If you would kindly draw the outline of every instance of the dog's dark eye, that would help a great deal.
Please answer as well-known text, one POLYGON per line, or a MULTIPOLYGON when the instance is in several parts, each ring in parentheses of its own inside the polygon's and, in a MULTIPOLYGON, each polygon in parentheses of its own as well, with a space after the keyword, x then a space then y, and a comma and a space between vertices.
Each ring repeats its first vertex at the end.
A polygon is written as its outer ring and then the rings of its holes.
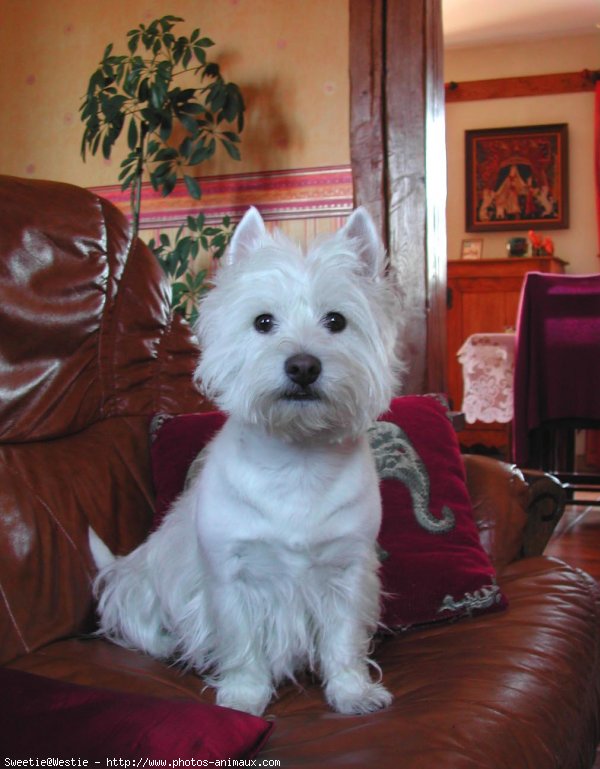
POLYGON ((340 312, 331 311, 324 316, 323 321, 324 326, 332 333, 338 333, 344 330, 347 324, 346 319, 340 312))
POLYGON ((261 333, 265 334, 270 332, 274 329, 275 325, 275 321, 274 317, 270 314, 261 314, 254 319, 254 326, 255 330, 261 333))

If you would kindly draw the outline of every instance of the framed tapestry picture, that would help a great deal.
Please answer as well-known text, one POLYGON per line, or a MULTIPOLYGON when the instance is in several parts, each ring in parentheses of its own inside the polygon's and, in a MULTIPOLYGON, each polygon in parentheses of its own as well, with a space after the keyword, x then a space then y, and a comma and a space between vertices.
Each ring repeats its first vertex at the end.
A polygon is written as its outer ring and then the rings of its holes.
POLYGON ((556 229, 568 227, 568 124, 555 124, 493 129, 469 130, 465 132, 466 170, 466 232, 504 231, 538 229, 556 229))

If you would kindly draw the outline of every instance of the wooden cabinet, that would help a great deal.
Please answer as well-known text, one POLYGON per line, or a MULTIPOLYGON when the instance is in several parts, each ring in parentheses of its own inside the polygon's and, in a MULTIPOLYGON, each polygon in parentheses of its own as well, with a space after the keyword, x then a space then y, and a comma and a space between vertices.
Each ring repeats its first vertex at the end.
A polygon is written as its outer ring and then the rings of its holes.
MULTIPOLYGON (((460 410, 463 398, 462 368, 457 359, 457 352, 468 337, 473 333, 502 332, 515 329, 521 288, 525 275, 532 271, 551 273, 563 273, 566 262, 554 257, 514 258, 448 261, 448 312, 447 316, 448 354, 448 390, 452 405, 456 409, 460 410)), ((496 449, 506 455, 509 441, 509 426, 495 423, 490 425, 478 422, 468 426, 459 435, 460 442, 466 448, 479 444, 496 449)))

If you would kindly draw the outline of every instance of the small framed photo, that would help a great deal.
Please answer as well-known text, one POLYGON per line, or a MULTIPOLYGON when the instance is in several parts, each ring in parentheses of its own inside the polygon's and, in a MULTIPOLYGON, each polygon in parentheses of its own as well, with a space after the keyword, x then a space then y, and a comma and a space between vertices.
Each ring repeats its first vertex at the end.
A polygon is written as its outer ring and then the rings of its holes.
POLYGON ((461 249, 461 259, 472 260, 481 259, 483 250, 483 239, 463 239, 461 249))

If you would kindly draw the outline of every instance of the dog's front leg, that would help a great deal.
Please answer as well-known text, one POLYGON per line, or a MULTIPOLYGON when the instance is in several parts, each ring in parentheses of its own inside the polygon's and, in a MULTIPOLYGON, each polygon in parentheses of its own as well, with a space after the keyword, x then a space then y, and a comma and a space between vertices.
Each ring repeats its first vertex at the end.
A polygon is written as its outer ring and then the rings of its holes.
POLYGON ((319 638, 319 653, 326 698, 333 709, 341 713, 352 714, 362 714, 386 707, 392 702, 392 696, 382 684, 371 680, 369 669, 368 649, 379 615, 379 581, 374 569, 365 569, 363 565, 347 567, 341 581, 331 585, 325 596, 319 638))
POLYGON ((264 669, 241 667, 222 672, 216 685, 217 691, 216 701, 219 705, 236 709, 255 715, 262 715, 270 701, 273 691, 268 674, 264 669))
POLYGON ((247 712, 256 715, 261 715, 266 708, 274 692, 271 674, 266 659, 257 618, 251 616, 252 596, 247 595, 247 590, 240 579, 214 592, 215 625, 217 629, 216 672, 214 683, 217 690, 217 704, 247 712))

